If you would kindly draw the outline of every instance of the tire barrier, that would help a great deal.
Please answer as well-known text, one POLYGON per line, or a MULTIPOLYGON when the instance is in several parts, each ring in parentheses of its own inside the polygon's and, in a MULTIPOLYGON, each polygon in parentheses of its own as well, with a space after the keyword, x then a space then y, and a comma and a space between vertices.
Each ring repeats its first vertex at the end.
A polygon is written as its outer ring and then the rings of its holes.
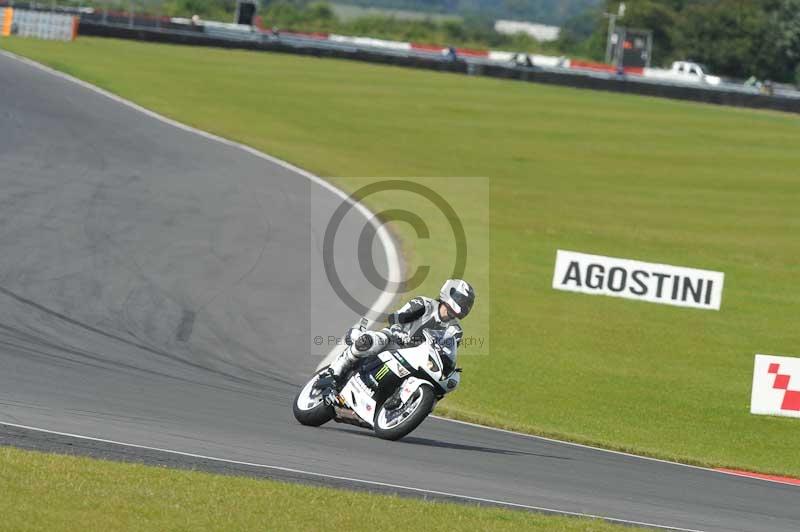
POLYGON ((0 8, 0 35, 5 36, 15 35, 48 40, 70 41, 74 39, 77 33, 77 17, 72 15, 52 12, 9 8, 0 8))

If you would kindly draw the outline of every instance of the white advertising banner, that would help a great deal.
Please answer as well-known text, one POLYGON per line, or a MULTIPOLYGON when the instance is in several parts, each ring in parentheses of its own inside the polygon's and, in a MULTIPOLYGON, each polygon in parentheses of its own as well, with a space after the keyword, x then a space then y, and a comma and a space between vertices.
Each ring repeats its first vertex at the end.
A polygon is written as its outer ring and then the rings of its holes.
POLYGON ((603 295, 692 308, 720 310, 725 273, 719 272, 625 259, 558 250, 552 286, 554 289, 596 295, 603 295))
POLYGON ((786 416, 800 418, 800 358, 775 356, 756 354, 755 359, 751 401, 751 414, 786 416))

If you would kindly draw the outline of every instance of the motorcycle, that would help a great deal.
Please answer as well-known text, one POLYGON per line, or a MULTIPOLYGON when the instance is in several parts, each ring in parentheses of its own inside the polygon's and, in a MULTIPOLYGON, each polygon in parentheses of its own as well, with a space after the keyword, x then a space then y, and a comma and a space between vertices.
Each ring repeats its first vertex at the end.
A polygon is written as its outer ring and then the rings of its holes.
MULTIPOLYGON (((331 390, 332 382, 323 382, 326 367, 319 370, 303 387, 296 396, 293 405, 294 417, 303 425, 320 426, 332 420, 373 430, 378 437, 389 440, 398 440, 416 429, 432 411, 437 402, 456 389, 460 381, 461 368, 455 367, 457 345, 455 339, 456 327, 443 330, 423 330, 421 342, 417 345, 405 346, 392 342, 380 353, 359 358, 342 378, 343 385, 338 393, 331 390)), ((360 334, 366 334, 367 319, 362 319, 359 328, 360 334)))

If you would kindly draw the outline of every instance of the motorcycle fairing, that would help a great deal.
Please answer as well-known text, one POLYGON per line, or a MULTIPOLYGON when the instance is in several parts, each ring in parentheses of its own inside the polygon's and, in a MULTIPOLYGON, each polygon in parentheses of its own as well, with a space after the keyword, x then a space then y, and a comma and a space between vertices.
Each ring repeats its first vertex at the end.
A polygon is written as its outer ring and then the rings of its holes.
POLYGON ((359 373, 355 373, 348 381, 343 388, 339 395, 344 401, 347 407, 353 410, 360 418, 368 423, 372 426, 374 425, 374 417, 377 405, 374 396, 376 392, 364 383, 359 373))

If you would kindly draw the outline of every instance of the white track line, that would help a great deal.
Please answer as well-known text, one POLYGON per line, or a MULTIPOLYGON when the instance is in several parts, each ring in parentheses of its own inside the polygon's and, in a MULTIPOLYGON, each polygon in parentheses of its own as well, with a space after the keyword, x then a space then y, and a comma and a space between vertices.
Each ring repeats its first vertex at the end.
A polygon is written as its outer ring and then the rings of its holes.
MULTIPOLYGON (((732 476, 750 479, 765 481, 785 485, 796 487, 800 487, 800 485, 796 482, 789 482, 781 480, 777 478, 763 478, 771 476, 779 477, 782 475, 774 475, 759 473, 755 473, 751 474, 746 471, 739 471, 719 469, 713 469, 714 471, 732 476), (755 475, 765 475, 763 476, 757 476, 755 475)), ((784 477, 785 478, 791 478, 789 477, 784 477)))
POLYGON ((800 487, 796 484, 775 479, 757 477, 751 476, 744 473, 739 473, 712 468, 677 462, 608 449, 574 442, 560 440, 537 435, 518 432, 513 431, 439 416, 431 415, 430 417, 439 420, 503 433, 530 438, 542 441, 575 447, 649 461, 699 470, 728 476, 732 476, 757 480, 796 487, 800 487))
POLYGON ((347 482, 421 493, 449 497, 477 503, 485 503, 504 506, 576 517, 593 518, 622 524, 643 526, 662 529, 689 532, 703 532, 699 530, 675 527, 576 512, 567 511, 478 497, 381 482, 326 474, 272 465, 240 461, 168 449, 135 444, 51 430, 8 422, 0 421, 2 425, 84 440, 171 454, 193 458, 253 467, 347 482))

